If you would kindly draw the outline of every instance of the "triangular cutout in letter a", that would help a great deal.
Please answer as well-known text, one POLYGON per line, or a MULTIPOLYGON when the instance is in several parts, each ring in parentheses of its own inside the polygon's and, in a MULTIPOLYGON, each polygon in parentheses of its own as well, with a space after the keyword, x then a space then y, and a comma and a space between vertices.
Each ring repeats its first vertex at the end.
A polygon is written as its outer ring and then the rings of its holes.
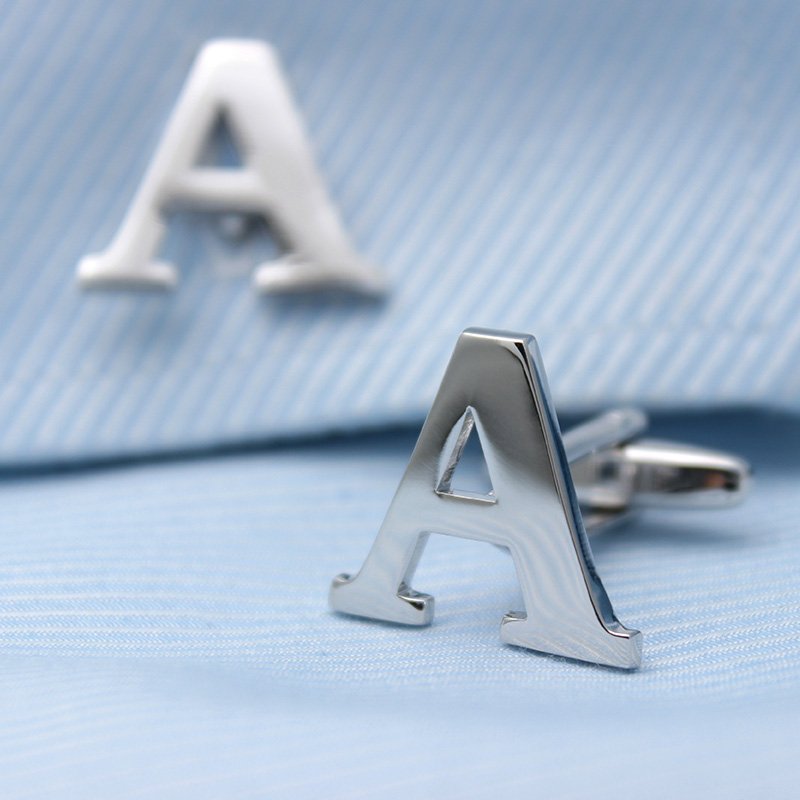
POLYGON ((237 139, 237 134, 227 115, 224 111, 220 111, 207 136, 207 137, 192 167, 214 167, 224 169, 243 169, 245 165, 243 154, 242 142, 237 139))
POLYGON ((440 475, 435 492, 442 496, 453 496, 485 502, 495 502, 496 498, 480 437, 474 410, 469 407, 454 428, 442 452, 440 475))
POLYGON ((470 328, 461 335, 407 468, 373 546, 360 572, 354 578, 343 574, 334 580, 329 597, 335 611, 409 625, 424 625, 433 621, 434 598, 411 589, 409 585, 429 534, 438 533, 485 541, 508 548, 513 556, 526 610, 507 614, 500 628, 504 642, 539 651, 621 668, 637 668, 641 659, 641 633, 625 628, 616 618, 594 566, 538 347, 531 336, 470 328), (478 430, 495 494, 479 496, 453 490, 454 468, 474 426, 478 430))

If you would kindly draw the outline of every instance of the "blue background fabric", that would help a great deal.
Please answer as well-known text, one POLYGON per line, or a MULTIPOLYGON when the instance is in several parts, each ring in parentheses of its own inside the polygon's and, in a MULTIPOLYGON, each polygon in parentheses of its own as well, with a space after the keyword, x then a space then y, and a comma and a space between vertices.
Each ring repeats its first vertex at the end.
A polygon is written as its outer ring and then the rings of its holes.
POLYGON ((267 2, 53 2, 0 6, 0 155, 0 261, 5 272, 0 307, 0 461, 10 464, 161 451, 420 421, 427 409, 458 331, 472 325, 525 331, 539 336, 559 408, 576 411, 623 400, 663 407, 758 404, 797 409, 800 397, 798 301, 800 297, 800 164, 795 153, 800 120, 800 14, 793 3, 657 2, 383 2, 271 0, 267 2), (251 269, 271 251, 262 234, 232 248, 205 216, 175 219, 165 251, 181 269, 180 289, 163 294, 80 293, 73 276, 80 257, 106 246, 119 226, 198 48, 207 38, 257 36, 275 44, 335 200, 361 252, 384 271, 393 288, 385 304, 350 303, 342 299, 263 299, 250 288, 251 269))
POLYGON ((0 676, 4 719, 0 736, 0 785, 3 797, 481 797, 796 797, 800 702, 800 564, 795 507, 800 426, 791 418, 736 414, 660 420, 655 432, 712 446, 723 442, 759 465, 759 479, 746 506, 717 512, 646 512, 624 527, 593 537, 595 560, 621 620, 645 632, 644 666, 634 674, 504 647, 498 636, 502 614, 521 605, 510 557, 484 543, 432 536, 413 584, 438 598, 434 626, 415 630, 332 615, 325 607, 331 576, 360 566, 414 445, 412 432, 243 454, 22 477, 0 486, 0 608, 0 676))
POLYGON ((794 3, 472 2, 116 2, 0 3, 0 529, 0 798, 439 797, 796 797, 800 707, 800 553, 796 516, 800 439, 799 217, 800 13, 794 3), (662 435, 743 453, 757 468, 753 494, 741 508, 711 513, 649 512, 592 540, 597 566, 621 621, 645 632, 644 668, 626 674, 504 647, 497 636, 500 616, 521 603, 508 556, 480 543, 433 537, 414 584, 437 595, 437 624, 416 631, 338 617, 325 609, 330 577, 359 566, 383 517, 459 331, 470 324, 516 329, 538 335, 559 410, 575 414, 633 400, 660 411, 655 428, 662 435), (174 293, 81 293, 73 280, 80 256, 108 245, 136 188, 199 45, 218 36, 260 37, 276 45, 336 203, 361 251, 387 274, 392 290, 383 304, 328 297, 262 298, 250 288, 252 267, 275 250, 263 234, 234 245, 220 237, 212 217, 186 214, 173 219, 166 251, 181 269, 174 293))

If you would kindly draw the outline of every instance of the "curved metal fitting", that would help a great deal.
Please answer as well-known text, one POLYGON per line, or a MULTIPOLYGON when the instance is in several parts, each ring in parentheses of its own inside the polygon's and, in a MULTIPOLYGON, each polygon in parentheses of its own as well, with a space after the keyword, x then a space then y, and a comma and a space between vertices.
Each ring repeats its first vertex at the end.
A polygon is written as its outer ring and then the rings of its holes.
POLYGON ((749 489, 750 467, 746 461, 730 454, 673 442, 641 438, 648 425, 647 415, 639 409, 625 408, 610 411, 566 432, 563 441, 587 530, 593 532, 625 519, 632 510, 643 508, 686 508, 695 509, 729 507, 741 502, 749 489))

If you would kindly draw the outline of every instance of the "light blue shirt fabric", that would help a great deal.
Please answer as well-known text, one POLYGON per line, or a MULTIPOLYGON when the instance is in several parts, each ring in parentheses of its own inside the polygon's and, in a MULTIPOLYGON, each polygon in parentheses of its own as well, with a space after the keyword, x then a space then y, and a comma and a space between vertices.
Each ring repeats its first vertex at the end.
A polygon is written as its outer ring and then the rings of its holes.
POLYGON ((53 0, 44 6, 10 2, 0 8, 0 155, 0 257, 4 278, 0 302, 0 461, 5 464, 187 449, 418 421, 425 415, 458 332, 473 325, 531 332, 539 338, 559 408, 576 411, 627 400, 662 407, 756 404, 795 409, 800 405, 800 331, 796 311, 800 297, 800 166, 796 146, 800 120, 800 13, 792 3, 656 2, 569 3, 286 0, 263 2, 117 2, 53 0), (251 290, 251 270, 270 252, 262 234, 232 248, 207 217, 178 216, 165 251, 180 268, 181 286, 174 293, 81 293, 73 275, 80 257, 108 246, 125 213, 200 44, 219 36, 259 37, 275 44, 336 203, 363 256, 381 267, 392 288, 383 305, 327 299, 264 300, 251 290))
POLYGON ((410 433, 249 454, 28 477, 0 485, 0 543, 2 732, 0 736, 0 785, 3 797, 180 798, 257 797, 716 797, 796 797, 800 672, 800 559, 795 511, 800 427, 795 420, 751 415, 662 420, 655 432, 711 445, 724 443, 754 461, 760 474, 752 496, 742 508, 703 513, 647 512, 625 527, 593 538, 595 561, 621 620, 644 631, 644 662, 638 673, 595 667, 505 646, 499 641, 499 619, 522 602, 508 554, 483 543, 433 536, 413 584, 437 597, 437 621, 424 630, 333 616, 325 606, 331 576, 358 568, 376 533, 414 442, 410 433))
POLYGON ((0 472, 0 798, 438 797, 796 797, 800 705, 800 555, 797 516, 800 386, 800 162, 796 156, 800 114, 800 11, 791 3, 314 2, 0 3, 0 472), (502 646, 498 620, 521 603, 511 562, 500 549, 434 536, 414 583, 437 596, 437 622, 427 630, 410 630, 330 615, 325 598, 332 575, 359 567, 382 520, 459 331, 472 324, 537 334, 560 411, 575 413, 633 401, 673 413, 656 420, 658 434, 742 453, 757 467, 753 494, 743 507, 712 513, 650 512, 592 541, 597 566, 621 621, 645 632, 644 667, 628 674, 502 646), (81 293, 73 279, 79 257, 108 245, 138 184, 198 46, 221 35, 259 37, 276 45, 335 200, 361 252, 387 274, 392 290, 382 304, 335 298, 261 298, 250 288, 251 269, 272 251, 262 237, 226 244, 209 217, 183 215, 173 221, 166 249, 182 276, 173 293, 81 293))

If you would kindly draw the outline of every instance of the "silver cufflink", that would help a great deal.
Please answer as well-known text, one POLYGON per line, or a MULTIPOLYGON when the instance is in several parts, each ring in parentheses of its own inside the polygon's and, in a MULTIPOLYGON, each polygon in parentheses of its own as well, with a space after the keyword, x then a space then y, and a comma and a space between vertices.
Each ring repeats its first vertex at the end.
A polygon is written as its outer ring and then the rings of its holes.
POLYGON ((745 493, 750 467, 743 461, 727 454, 640 438, 647 425, 646 415, 636 410, 611 411, 561 436, 539 350, 532 336, 469 328, 458 341, 407 468, 369 554, 357 576, 339 575, 330 588, 330 604, 337 612, 418 627, 433 622, 434 598, 409 587, 429 534, 437 533, 484 541, 509 549, 514 560, 525 609, 505 615, 500 629, 503 642, 534 650, 599 664, 630 669, 641 665, 641 634, 619 623, 594 565, 586 531, 612 524, 637 508, 657 505, 707 507, 734 505, 745 493), (486 493, 459 490, 452 485, 455 470, 473 433, 479 436, 493 489, 486 493))
MULTIPOLYGON (((206 43, 199 54, 167 124, 156 151, 117 234, 107 249, 82 258, 77 273, 82 286, 136 286, 167 288, 176 285, 179 276, 175 266, 158 259, 158 251, 167 229, 166 214, 177 209, 211 210, 226 214, 229 223, 240 215, 259 215, 270 222, 288 252, 276 262, 258 266, 253 281, 259 291, 276 293, 335 290, 380 295, 386 287, 383 277, 358 254, 334 205, 315 162, 309 139, 275 51, 262 41, 223 38, 206 43), (202 166, 198 164, 206 140, 219 120, 226 119, 237 143, 243 163, 240 168, 202 166)), ((228 226, 235 232, 239 223, 228 226)))

